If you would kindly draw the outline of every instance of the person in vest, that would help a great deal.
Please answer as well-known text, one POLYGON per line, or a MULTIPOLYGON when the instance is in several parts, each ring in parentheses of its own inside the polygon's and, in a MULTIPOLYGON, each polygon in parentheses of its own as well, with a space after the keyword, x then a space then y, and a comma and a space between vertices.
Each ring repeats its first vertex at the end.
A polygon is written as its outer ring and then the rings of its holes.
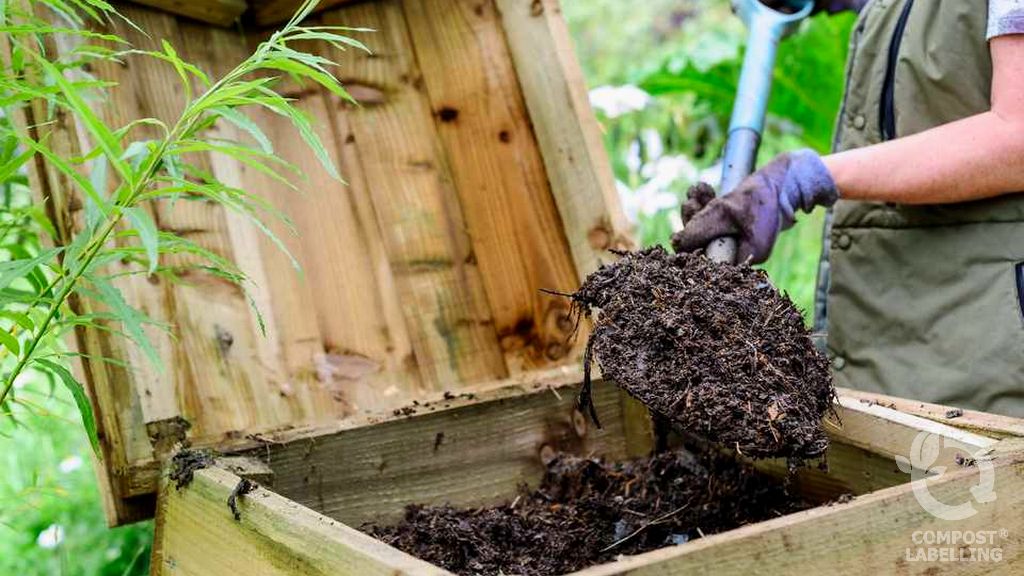
POLYGON ((844 101, 838 120, 833 154, 822 157, 809 149, 783 154, 744 181, 731 195, 709 201, 691 198, 683 208, 689 220, 673 242, 678 251, 700 250, 717 237, 737 237, 739 259, 759 263, 767 259, 778 234, 793 225, 796 212, 834 204, 825 238, 826 299, 817 306, 819 320, 827 316, 827 343, 837 385, 1015 416, 1024 416, 1024 192, 1024 117, 1024 0, 819 0, 819 9, 861 11, 852 35, 844 101))

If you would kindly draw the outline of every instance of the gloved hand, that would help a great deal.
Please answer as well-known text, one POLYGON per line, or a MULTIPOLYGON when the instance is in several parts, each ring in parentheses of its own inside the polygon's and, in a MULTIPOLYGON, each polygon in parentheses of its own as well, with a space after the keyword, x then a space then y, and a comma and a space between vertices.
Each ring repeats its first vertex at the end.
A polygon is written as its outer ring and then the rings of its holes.
POLYGON ((793 226, 797 209, 809 212, 817 206, 831 206, 838 199, 839 194, 831 175, 818 154, 808 148, 779 156, 760 170, 749 176, 729 195, 715 199, 713 189, 705 184, 696 185, 688 193, 688 200, 682 207, 684 228, 671 239, 676 252, 690 252, 704 248, 712 241, 718 238, 732 236, 737 238, 737 262, 743 262, 750 258, 753 263, 761 263, 769 257, 779 232, 793 226))

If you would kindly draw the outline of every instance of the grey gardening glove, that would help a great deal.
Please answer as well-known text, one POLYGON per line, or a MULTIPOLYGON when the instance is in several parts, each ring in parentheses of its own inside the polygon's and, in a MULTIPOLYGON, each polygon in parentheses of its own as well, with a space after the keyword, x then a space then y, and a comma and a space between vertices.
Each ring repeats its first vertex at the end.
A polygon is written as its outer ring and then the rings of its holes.
POLYGON ((688 201, 683 206, 684 229, 672 237, 673 248, 678 252, 690 252, 704 248, 714 239, 734 236, 737 240, 737 262, 745 262, 748 258, 754 263, 764 262, 769 257, 779 232, 793 226, 797 209, 808 213, 817 206, 831 206, 838 199, 839 194, 831 175, 818 154, 808 148, 779 156, 760 170, 749 176, 729 195, 715 199, 713 190, 704 183, 690 189, 688 201))

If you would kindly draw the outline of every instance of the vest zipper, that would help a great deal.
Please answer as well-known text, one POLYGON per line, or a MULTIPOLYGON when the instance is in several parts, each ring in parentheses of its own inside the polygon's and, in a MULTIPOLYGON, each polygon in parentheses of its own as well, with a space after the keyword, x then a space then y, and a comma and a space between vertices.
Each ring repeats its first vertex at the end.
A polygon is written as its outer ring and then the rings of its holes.
POLYGON ((1017 296, 1019 308, 1019 312, 1021 313, 1021 319, 1024 320, 1024 262, 1020 262, 1015 265, 1015 276, 1017 292, 1017 296))
POLYGON ((883 85, 880 116, 880 131, 883 141, 891 140, 896 137, 894 101, 895 79, 900 47, 914 2, 914 0, 906 0, 905 4, 896 25, 895 32, 889 47, 887 67, 883 85))

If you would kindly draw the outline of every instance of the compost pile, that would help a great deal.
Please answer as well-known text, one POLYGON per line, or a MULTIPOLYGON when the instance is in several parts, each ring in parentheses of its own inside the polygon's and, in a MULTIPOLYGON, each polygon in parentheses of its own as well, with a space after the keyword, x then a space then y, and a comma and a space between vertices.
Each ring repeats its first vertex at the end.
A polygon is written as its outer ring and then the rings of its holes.
MULTIPOLYGON (((765 273, 745 265, 717 264, 700 254, 670 254, 658 246, 629 254, 591 274, 572 299, 587 313, 599 309, 585 359, 587 370, 594 355, 604 375, 660 415, 687 431, 736 450, 748 457, 787 457, 795 461, 820 457, 829 443, 820 423, 835 395, 827 360, 814 346, 797 307, 773 287, 765 273)), ((580 396, 581 407, 591 410, 588 377, 580 396)))
POLYGON ((612 465, 599 460, 562 455, 551 462, 539 488, 531 492, 524 487, 514 501, 496 507, 467 509, 413 505, 407 508, 404 519, 396 526, 364 528, 376 537, 408 553, 459 574, 520 574, 530 576, 563 574, 612 560, 620 554, 634 554, 671 545, 810 507, 788 493, 780 482, 728 457, 709 452, 699 454, 682 450, 612 465))

